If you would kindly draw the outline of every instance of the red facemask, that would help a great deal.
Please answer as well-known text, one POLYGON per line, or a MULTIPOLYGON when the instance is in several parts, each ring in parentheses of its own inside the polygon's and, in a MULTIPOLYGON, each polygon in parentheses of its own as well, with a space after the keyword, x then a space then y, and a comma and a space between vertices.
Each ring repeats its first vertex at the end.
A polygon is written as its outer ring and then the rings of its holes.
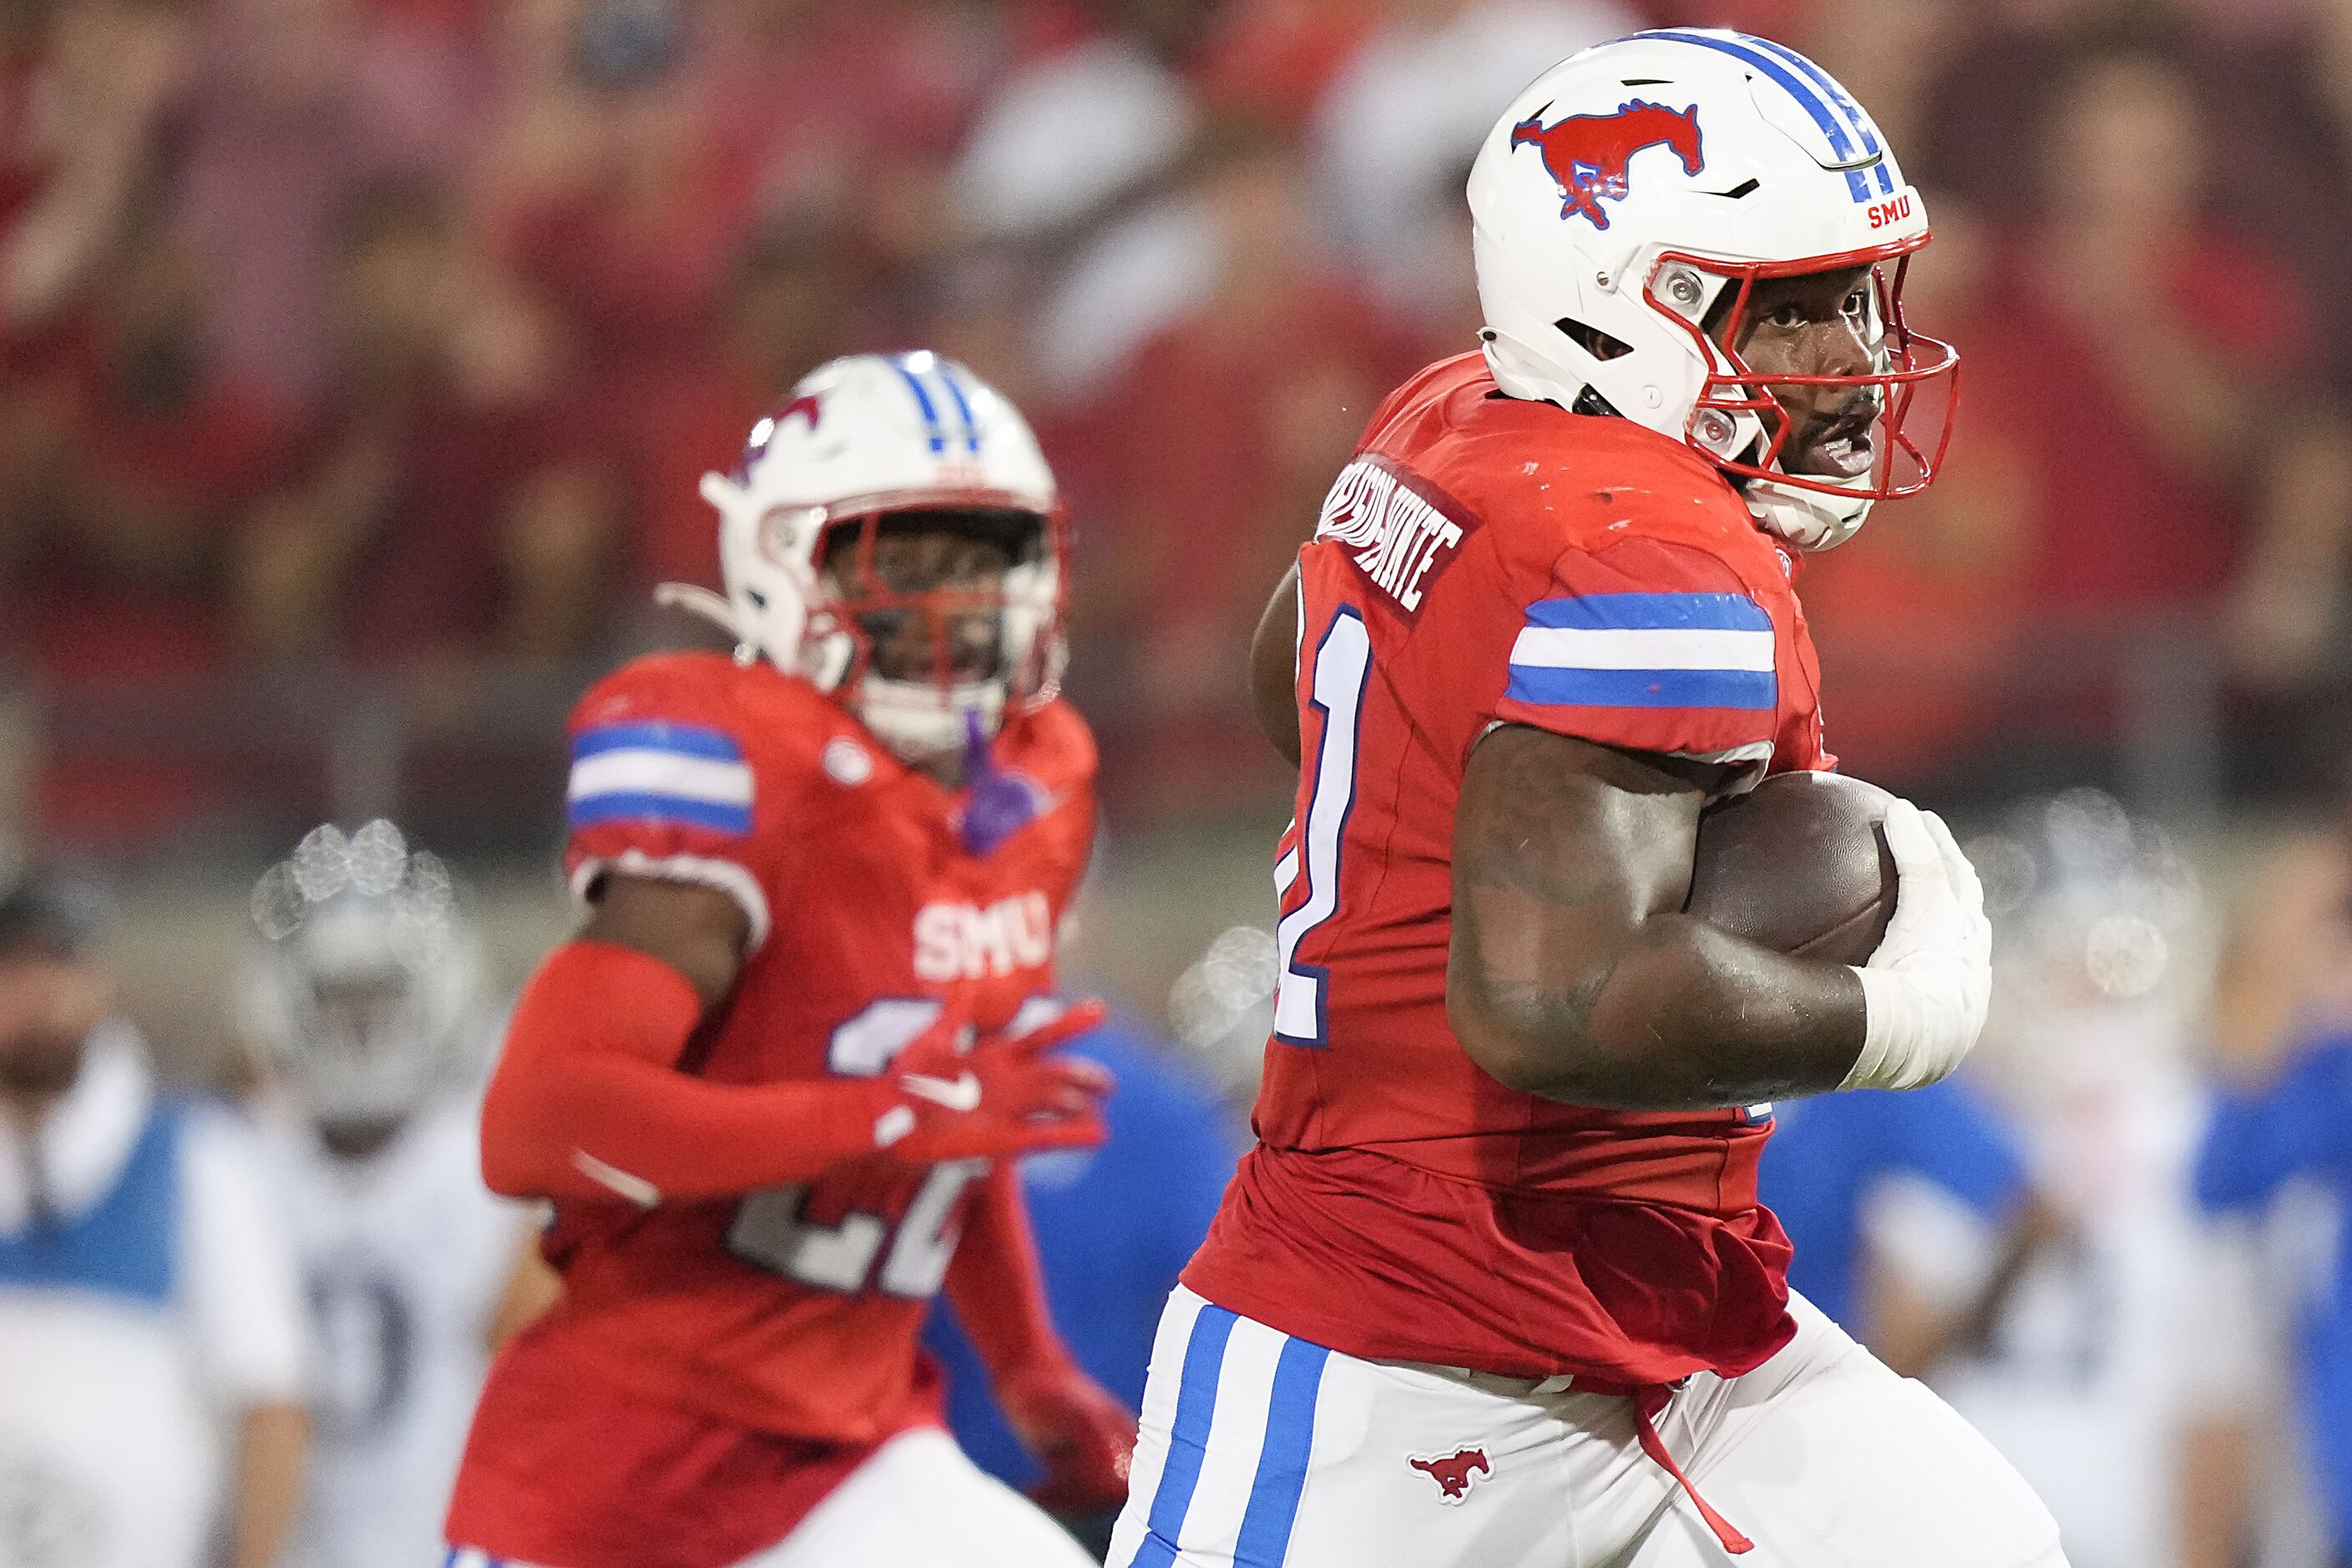
POLYGON ((1780 263, 1732 263, 1681 252, 1662 253, 1644 285, 1644 299, 1688 335, 1710 371, 1687 421, 1684 438, 1727 473, 1840 497, 1893 500, 1918 493, 1935 480, 1951 435, 1959 356, 1948 343, 1911 331, 1903 314, 1902 295, 1910 254, 1927 243, 1924 234, 1892 245, 1780 263), (1878 369, 1852 374, 1759 374, 1736 351, 1756 285, 1760 279, 1813 274, 1868 264, 1882 331, 1878 369), (1829 476, 1788 472, 1780 466, 1785 447, 1799 423, 1775 392, 1790 386, 1868 390, 1878 402, 1871 434, 1875 455, 1866 485, 1829 476), (1715 335, 1656 293, 1660 281, 1678 267, 1724 280, 1735 292, 1728 314, 1715 335), (1721 445, 1734 437, 1740 415, 1760 418, 1768 437, 1762 448, 1725 456, 1721 445))

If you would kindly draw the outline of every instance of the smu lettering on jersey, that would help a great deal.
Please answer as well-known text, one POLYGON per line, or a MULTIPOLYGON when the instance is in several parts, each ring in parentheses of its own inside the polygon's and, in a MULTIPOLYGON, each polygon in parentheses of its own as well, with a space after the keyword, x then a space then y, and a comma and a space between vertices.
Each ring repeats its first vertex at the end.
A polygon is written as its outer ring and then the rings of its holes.
MULTIPOLYGON (((718 1082, 753 1083, 877 1073, 935 1017, 948 985, 967 987, 982 1027, 1001 1027, 1052 982, 1054 932, 1091 846, 1094 748, 1081 719, 1060 703, 1011 721, 994 745, 996 764, 1031 782, 1039 813, 986 855, 971 853, 959 834, 959 796, 896 760, 838 705, 775 669, 700 654, 656 657, 627 666, 587 694, 572 719, 567 872, 583 897, 613 873, 676 878, 719 888, 744 907, 754 944, 731 998, 688 1045, 684 1068, 718 1082)), ((515 1365, 590 1364, 610 1383, 757 1431, 834 1443, 866 1442, 929 1414, 917 1394, 916 1336, 951 1255, 966 1191, 985 1163, 961 1161, 919 1171, 879 1160, 842 1168, 811 1184, 644 1210, 621 1200, 559 1203, 543 1249, 565 1278, 562 1300, 502 1358, 485 1399, 486 1413, 515 1365)))
POLYGON ((1753 1367, 1787 1341, 1785 1238, 1755 1195, 1756 1156, 1769 1129, 1756 1109, 1632 1114, 1565 1106, 1507 1089, 1474 1065, 1450 1032, 1444 1008, 1454 822, 1464 765, 1476 742, 1497 723, 1525 724, 1623 748, 1730 763, 1735 789, 1771 770, 1822 767, 1814 657, 1782 554, 1717 471, 1685 447, 1630 423, 1499 396, 1476 354, 1428 368, 1384 404, 1302 553, 1297 690, 1305 750, 1295 824, 1278 850, 1280 991, 1255 1124, 1259 1136, 1186 1283, 1220 1305, 1350 1355, 1442 1363, 1528 1377, 1570 1372, 1634 1384, 1753 1367))

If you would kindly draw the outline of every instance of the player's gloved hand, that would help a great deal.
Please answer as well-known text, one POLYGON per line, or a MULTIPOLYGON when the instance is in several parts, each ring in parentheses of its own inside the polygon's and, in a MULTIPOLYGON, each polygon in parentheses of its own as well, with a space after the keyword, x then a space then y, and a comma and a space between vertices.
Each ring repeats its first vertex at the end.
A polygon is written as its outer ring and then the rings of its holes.
POLYGON ((1990 927, 1982 909, 1982 890, 1977 874, 1939 818, 1899 799, 1889 807, 1883 828, 1899 876, 1896 903, 1885 937, 1859 973, 1865 995, 1865 1042, 1842 1088, 1916 1089, 1948 1075, 1973 1047, 1985 1021, 1990 994, 1990 927))
POLYGON ((1066 1361, 996 1380, 995 1390, 1012 1428, 1045 1467, 1047 1476, 1027 1494, 1049 1513, 1078 1515, 1106 1512, 1125 1504, 1138 1419, 1115 1396, 1066 1361))
POLYGON ((908 1163, 929 1163, 952 1159, 1009 1157, 1037 1150, 1098 1145, 1107 1135, 1100 1104, 1113 1084, 1107 1068, 1083 1058, 1048 1055, 1055 1047, 1100 1026, 1108 1011, 1098 1001, 1075 1004, 1049 1023, 1016 1037, 991 1034, 965 1046, 969 1012, 955 1003, 898 1056, 884 1081, 885 1102, 875 1121, 876 1148, 908 1163))

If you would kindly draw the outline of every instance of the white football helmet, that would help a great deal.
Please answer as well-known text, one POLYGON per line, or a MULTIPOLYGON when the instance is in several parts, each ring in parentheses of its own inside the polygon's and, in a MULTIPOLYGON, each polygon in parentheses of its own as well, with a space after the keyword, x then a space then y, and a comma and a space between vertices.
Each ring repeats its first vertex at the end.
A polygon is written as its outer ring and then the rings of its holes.
POLYGON ((1931 481, 1948 439, 1957 356, 1948 344, 1909 331, 1900 309, 1906 258, 1929 240, 1927 212, 1867 114, 1821 68, 1785 46, 1730 31, 1677 28, 1643 33, 1588 48, 1543 74, 1513 102, 1484 143, 1467 184, 1486 361, 1504 393, 1585 413, 1613 413, 1686 442, 1740 480, 1759 524, 1801 549, 1826 549, 1852 536, 1876 500, 1913 494, 1931 481), (1763 384, 1730 349, 1757 279, 1871 265, 1880 346, 1872 372, 1857 375, 1780 375, 1763 384), (1787 472, 1779 460, 1791 426, 1772 388, 1834 384, 1874 388, 1879 407, 1871 467, 1852 479, 1787 472), (1917 395, 1928 382, 1943 383, 1920 406, 1939 427, 1917 435, 1905 428, 1917 395))
POLYGON ((896 355, 859 354, 832 361, 803 378, 776 412, 753 426, 742 458, 732 475, 705 474, 700 492, 720 513, 719 553, 726 595, 669 584, 663 597, 709 614, 735 636, 742 661, 761 658, 840 698, 898 755, 914 763, 964 748, 973 729, 992 736, 1010 707, 1051 700, 1066 658, 1060 623, 1067 529, 1052 475, 1026 423, 1007 399, 962 366, 927 352, 896 355), (997 514, 1013 522, 1014 561, 997 592, 893 593, 868 570, 877 530, 890 516, 939 510, 997 514), (905 612, 929 617, 940 668, 931 680, 887 679, 872 668, 872 644, 860 618, 905 612), (998 614, 999 668, 986 679, 958 678, 949 670, 943 617, 993 608, 998 614))
POLYGON ((238 1009, 245 1041, 287 1085, 307 1115, 323 1124, 399 1121, 453 1081, 462 1067, 467 1031, 480 1019, 483 983, 479 939, 458 906, 448 870, 429 852, 411 852, 398 828, 379 818, 347 837, 332 824, 317 828, 255 885, 250 911, 261 939, 241 970, 238 1009))

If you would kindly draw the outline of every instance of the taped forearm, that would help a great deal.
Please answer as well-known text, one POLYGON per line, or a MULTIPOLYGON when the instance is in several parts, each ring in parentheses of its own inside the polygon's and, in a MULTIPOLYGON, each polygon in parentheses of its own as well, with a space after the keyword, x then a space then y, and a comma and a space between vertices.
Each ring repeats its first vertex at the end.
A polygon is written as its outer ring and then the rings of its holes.
POLYGON ((513 1196, 624 1197, 649 1205, 661 1199, 721 1195, 810 1178, 845 1160, 876 1152, 876 1121, 896 1100, 886 1083, 863 1079, 744 1086, 707 1082, 675 1068, 702 1015, 701 1000, 683 973, 656 958, 614 943, 578 940, 556 951, 541 966, 519 1002, 483 1110, 482 1148, 485 1180, 493 1190, 513 1196))

